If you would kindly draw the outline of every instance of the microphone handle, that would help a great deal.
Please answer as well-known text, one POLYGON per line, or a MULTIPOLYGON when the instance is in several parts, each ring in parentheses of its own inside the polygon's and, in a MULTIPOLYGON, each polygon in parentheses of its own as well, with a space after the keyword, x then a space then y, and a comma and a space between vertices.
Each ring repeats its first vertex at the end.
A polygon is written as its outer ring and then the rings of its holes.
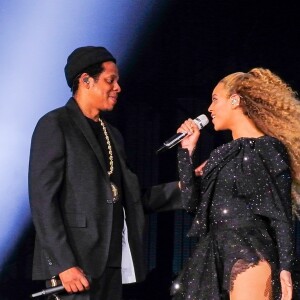
POLYGON ((180 142, 187 134, 188 133, 177 133, 169 139, 163 143, 163 145, 156 151, 156 155, 157 154, 171 148, 180 142))
MULTIPOLYGON (((162 151, 164 151, 171 148, 179 143, 184 137, 188 135, 187 131, 183 133, 178 133, 171 137, 171 138, 164 142, 162 146, 156 151, 157 154, 162 151)), ((209 121, 206 115, 201 115, 199 116, 193 120, 196 124, 200 131, 204 126, 208 124, 209 121)))
POLYGON ((65 290, 64 289, 63 285, 59 285, 59 286, 48 288, 36 293, 33 294, 29 297, 33 298, 41 296, 50 294, 58 292, 65 290))
POLYGON ((171 138, 164 142, 164 146, 168 148, 169 149, 176 145, 186 136, 187 136, 187 132, 182 132, 184 133, 178 133, 172 136, 171 138))

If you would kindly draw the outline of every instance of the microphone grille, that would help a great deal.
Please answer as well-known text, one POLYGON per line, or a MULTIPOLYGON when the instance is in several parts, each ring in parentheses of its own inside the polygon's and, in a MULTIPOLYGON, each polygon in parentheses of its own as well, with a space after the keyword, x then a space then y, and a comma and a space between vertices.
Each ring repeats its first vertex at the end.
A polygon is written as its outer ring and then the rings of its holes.
POLYGON ((197 125, 199 129, 201 129, 209 123, 209 120, 206 115, 203 114, 199 115, 196 119, 195 117, 194 121, 197 125))

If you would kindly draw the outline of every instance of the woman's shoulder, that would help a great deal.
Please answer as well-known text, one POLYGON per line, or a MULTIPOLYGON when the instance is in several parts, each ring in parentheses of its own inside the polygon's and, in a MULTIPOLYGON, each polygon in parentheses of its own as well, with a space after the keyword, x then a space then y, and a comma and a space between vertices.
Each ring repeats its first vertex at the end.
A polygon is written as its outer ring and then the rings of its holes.
POLYGON ((242 154, 244 163, 244 165, 249 157, 248 162, 252 164, 255 169, 255 163, 261 162, 264 166, 271 170, 277 171, 284 170, 288 169, 290 164, 289 157, 287 150, 284 144, 278 139, 274 137, 265 135, 257 138, 241 138, 239 142, 243 145, 239 147, 243 150, 240 153, 242 154))
POLYGON ((270 136, 265 135, 256 138, 248 137, 242 137, 235 139, 216 148, 211 152, 210 156, 210 160, 221 161, 228 157, 246 156, 250 155, 258 156, 262 158, 269 159, 271 160, 279 156, 284 160, 288 162, 288 155, 287 150, 284 144, 278 139, 270 136))
POLYGON ((270 136, 265 135, 260 137, 255 138, 249 137, 241 137, 237 139, 231 141, 218 147, 211 153, 211 157, 227 157, 227 156, 235 153, 236 156, 240 156, 240 155, 248 157, 249 155, 253 156, 258 156, 264 159, 268 160, 281 159, 288 163, 288 155, 287 150, 284 144, 278 139, 270 136))
POLYGON ((239 145, 239 147, 243 148, 249 146, 250 149, 255 149, 259 151, 264 151, 268 153, 272 151, 283 152, 283 153, 287 152, 286 149, 285 145, 278 139, 274 137, 266 135, 255 138, 249 137, 242 137, 232 141, 228 143, 231 147, 234 145, 239 145))
POLYGON ((276 153, 280 155, 287 156, 288 156, 286 147, 285 146, 280 140, 274 137, 268 136, 265 136, 258 138, 256 142, 256 149, 261 152, 268 156, 276 155, 276 153))

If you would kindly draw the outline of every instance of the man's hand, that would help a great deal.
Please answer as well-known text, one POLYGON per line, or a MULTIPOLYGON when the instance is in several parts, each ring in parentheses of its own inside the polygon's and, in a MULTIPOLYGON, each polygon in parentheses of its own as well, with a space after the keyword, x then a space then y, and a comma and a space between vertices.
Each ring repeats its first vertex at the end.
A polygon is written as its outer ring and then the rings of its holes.
POLYGON ((85 290, 88 290, 90 285, 83 271, 83 270, 78 267, 73 267, 64 271, 59 274, 59 277, 65 289, 68 293, 72 293, 81 292, 85 290))
POLYGON ((205 161, 199 166, 193 171, 195 171, 195 175, 198 176, 202 176, 203 174, 203 169, 207 162, 207 160, 205 161))

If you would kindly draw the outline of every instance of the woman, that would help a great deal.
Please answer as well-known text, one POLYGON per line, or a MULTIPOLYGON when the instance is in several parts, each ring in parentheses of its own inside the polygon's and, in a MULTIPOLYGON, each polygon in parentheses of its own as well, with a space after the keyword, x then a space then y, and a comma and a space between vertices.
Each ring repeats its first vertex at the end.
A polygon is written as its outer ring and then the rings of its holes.
POLYGON ((232 300, 292 299, 292 287, 291 270, 294 258, 294 250, 292 212, 292 199, 295 214, 299 202, 300 164, 300 105, 293 90, 277 76, 267 69, 256 68, 247 73, 238 72, 227 76, 218 83, 212 94, 212 102, 208 110, 211 114, 215 130, 228 130, 232 132, 233 141, 219 147, 212 152, 207 162, 194 170, 192 161, 194 149, 201 133, 192 119, 187 119, 177 131, 190 133, 181 143, 181 147, 178 151, 178 159, 181 190, 184 207, 187 211, 196 213, 189 235, 200 238, 192 256, 172 286, 173 299, 206 300, 228 299, 232 300))

